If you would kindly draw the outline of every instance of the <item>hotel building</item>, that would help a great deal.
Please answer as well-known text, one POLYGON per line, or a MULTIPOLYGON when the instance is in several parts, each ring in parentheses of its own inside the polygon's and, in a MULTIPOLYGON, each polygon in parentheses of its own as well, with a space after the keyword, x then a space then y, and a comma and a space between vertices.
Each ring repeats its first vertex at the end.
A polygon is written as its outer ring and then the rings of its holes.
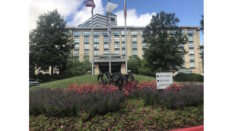
MULTIPOLYGON (((81 61, 87 61, 92 62, 93 50, 94 50, 94 74, 98 74, 102 72, 107 72, 109 69, 109 51, 111 51, 111 67, 112 72, 120 72, 124 74, 126 73, 125 63, 126 51, 128 60, 130 56, 137 56, 142 60, 144 52, 143 49, 146 48, 146 43, 143 42, 143 31, 146 27, 141 27, 127 26, 127 32, 124 31, 124 26, 117 26, 117 19, 116 15, 112 14, 110 15, 111 25, 112 40, 111 41, 111 48, 109 47, 109 43, 107 30, 108 14, 105 16, 97 14, 93 16, 94 31, 92 36, 91 29, 91 18, 82 24, 77 27, 69 27, 68 29, 75 48, 71 52, 74 59, 81 61), (127 38, 125 41, 125 34, 127 38), (94 42, 94 49, 92 44, 94 42), (127 52, 126 49, 126 44, 127 46, 127 52)), ((182 28, 182 32, 188 36, 188 42, 184 46, 184 48, 187 52, 184 57, 184 68, 180 69, 179 68, 179 72, 188 73, 192 73, 203 74, 203 66, 200 51, 200 31, 199 27, 179 27, 182 28)))
MULTIPOLYGON (((109 46, 107 28, 107 24, 108 16, 105 16, 97 14, 93 18, 94 27, 94 31, 92 36, 91 29, 91 18, 82 24, 77 27, 72 28, 68 28, 69 32, 72 37, 75 47, 72 53, 74 58, 80 61, 88 61, 92 62, 93 50, 93 46, 92 44, 94 40, 94 74, 98 74, 101 72, 107 72, 109 68, 108 69, 109 55, 109 51, 111 51, 111 64, 112 72, 119 72, 124 73, 126 72, 125 68, 126 46, 127 43, 127 60, 131 56, 138 56, 141 60, 143 57, 144 51, 142 50, 146 47, 146 43, 143 42, 143 31, 146 27, 141 27, 127 26, 127 32, 124 31, 124 26, 117 26, 117 19, 116 15, 112 14, 110 15, 111 25, 111 31, 112 35, 111 48, 109 46), (125 39, 125 34, 127 38, 127 42, 125 39)), ((184 68, 180 69, 179 72, 188 73, 193 73, 202 74, 203 72, 202 62, 200 54, 200 31, 199 27, 179 27, 182 28, 182 32, 188 36, 188 42, 184 46, 184 48, 187 52, 184 57, 184 68)))

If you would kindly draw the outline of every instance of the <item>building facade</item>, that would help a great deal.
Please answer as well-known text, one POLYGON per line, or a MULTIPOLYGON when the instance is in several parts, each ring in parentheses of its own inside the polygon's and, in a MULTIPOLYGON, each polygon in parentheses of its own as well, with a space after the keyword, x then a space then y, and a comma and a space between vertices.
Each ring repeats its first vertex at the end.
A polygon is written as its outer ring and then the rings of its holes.
MULTIPOLYGON (((143 31, 146 27, 138 27, 128 26, 126 33, 123 26, 117 26, 117 18, 115 14, 110 14, 111 26, 111 47, 109 47, 109 40, 107 30, 108 14, 105 16, 97 14, 93 16, 94 31, 92 35, 91 30, 92 23, 91 22, 91 18, 82 24, 77 27, 69 27, 68 30, 74 45, 74 50, 71 52, 74 59, 81 61, 81 62, 86 61, 92 62, 93 58, 93 49, 94 51, 94 74, 104 73, 109 71, 109 50, 111 53, 111 72, 120 72, 124 74, 126 73, 126 67, 125 63, 126 59, 125 58, 127 52, 127 60, 131 56, 137 56, 141 59, 143 59, 144 52, 143 49, 146 48, 146 43, 143 42, 143 31), (125 40, 125 34, 127 38, 125 40), (94 42, 94 48, 92 47, 94 42)), ((182 28, 182 33, 187 35, 188 41, 184 46, 184 48, 187 52, 184 57, 185 62, 183 66, 184 68, 179 69, 179 72, 186 73, 192 73, 203 74, 203 61, 201 56, 200 41, 200 31, 199 27, 179 27, 182 28)), ((47 71, 42 71, 44 73, 49 73, 51 69, 47 71)), ((37 74, 41 71, 37 68, 36 73, 37 74)))
MULTIPOLYGON (((138 56, 141 60, 143 57, 144 51, 142 50, 146 47, 146 43, 143 42, 143 31, 146 27, 139 27, 127 26, 127 32, 125 32, 123 26, 116 26, 117 21, 116 16, 113 15, 113 19, 111 19, 112 24, 111 31, 112 34, 111 47, 109 47, 107 28, 107 24, 100 24, 101 18, 103 23, 107 23, 107 18, 103 18, 106 16, 99 15, 95 15, 93 20, 94 26, 94 31, 92 35, 91 28, 90 19, 83 24, 75 28, 69 28, 69 32, 72 37, 75 47, 75 48, 72 52, 74 58, 80 61, 88 61, 92 62, 93 49, 94 51, 94 74, 98 74, 101 72, 107 72, 108 70, 109 55, 109 51, 111 51, 111 62, 112 72, 117 72, 126 73, 125 67, 125 63, 126 51, 127 53, 127 60, 131 56, 138 56), (92 44, 94 42, 94 50, 92 44), (126 49, 126 44, 127 46, 127 52, 126 49), (127 38, 125 39, 125 34, 127 38)), ((200 53, 200 31, 199 27, 179 27, 182 28, 182 32, 188 36, 188 42, 184 46, 184 48, 187 52, 184 57, 184 68, 180 69, 179 72, 188 73, 193 73, 202 74, 203 72, 202 61, 200 53)))

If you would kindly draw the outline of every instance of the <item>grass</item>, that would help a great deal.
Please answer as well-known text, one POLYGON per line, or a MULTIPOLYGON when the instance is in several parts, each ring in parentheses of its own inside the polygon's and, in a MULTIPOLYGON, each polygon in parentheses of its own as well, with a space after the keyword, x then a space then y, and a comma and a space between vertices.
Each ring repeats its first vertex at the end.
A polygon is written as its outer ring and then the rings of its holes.
POLYGON ((187 107, 180 109, 173 110, 164 108, 158 107, 145 106, 143 100, 137 99, 128 99, 121 108, 119 112, 114 112, 96 116, 90 119, 83 119, 86 117, 79 117, 81 116, 73 117, 48 117, 42 114, 37 116, 30 116, 30 130, 59 130, 61 131, 70 130, 123 130, 166 130, 187 127, 194 126, 203 124, 203 105, 195 107, 187 107))
MULTIPOLYGON (((32 90, 40 88, 65 88, 72 84, 76 83, 77 84, 96 84, 97 82, 97 75, 92 76, 90 75, 82 75, 84 76, 80 76, 68 78, 60 80, 58 80, 50 82, 42 83, 38 86, 31 87, 31 91, 32 90)), ((139 75, 134 75, 136 81, 140 82, 145 81, 149 81, 156 80, 154 79, 156 78, 147 76, 139 75)))

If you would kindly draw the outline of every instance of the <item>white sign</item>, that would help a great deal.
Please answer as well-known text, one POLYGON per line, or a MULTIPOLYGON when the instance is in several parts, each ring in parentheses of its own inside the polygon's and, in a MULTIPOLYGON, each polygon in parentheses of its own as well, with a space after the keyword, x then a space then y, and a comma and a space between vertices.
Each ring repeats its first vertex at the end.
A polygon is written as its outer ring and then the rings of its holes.
POLYGON ((168 87, 173 84, 173 77, 172 73, 168 73, 170 72, 166 73, 156 73, 157 87, 157 89, 164 89, 168 87))

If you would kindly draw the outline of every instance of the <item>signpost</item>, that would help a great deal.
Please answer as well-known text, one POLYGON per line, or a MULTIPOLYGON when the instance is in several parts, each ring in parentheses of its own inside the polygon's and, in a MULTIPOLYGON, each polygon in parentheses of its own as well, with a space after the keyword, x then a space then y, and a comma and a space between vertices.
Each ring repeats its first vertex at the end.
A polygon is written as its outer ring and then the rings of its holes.
POLYGON ((156 73, 157 87, 157 89, 164 89, 168 87, 173 84, 173 77, 172 73, 168 72, 164 72, 160 73, 156 73))

